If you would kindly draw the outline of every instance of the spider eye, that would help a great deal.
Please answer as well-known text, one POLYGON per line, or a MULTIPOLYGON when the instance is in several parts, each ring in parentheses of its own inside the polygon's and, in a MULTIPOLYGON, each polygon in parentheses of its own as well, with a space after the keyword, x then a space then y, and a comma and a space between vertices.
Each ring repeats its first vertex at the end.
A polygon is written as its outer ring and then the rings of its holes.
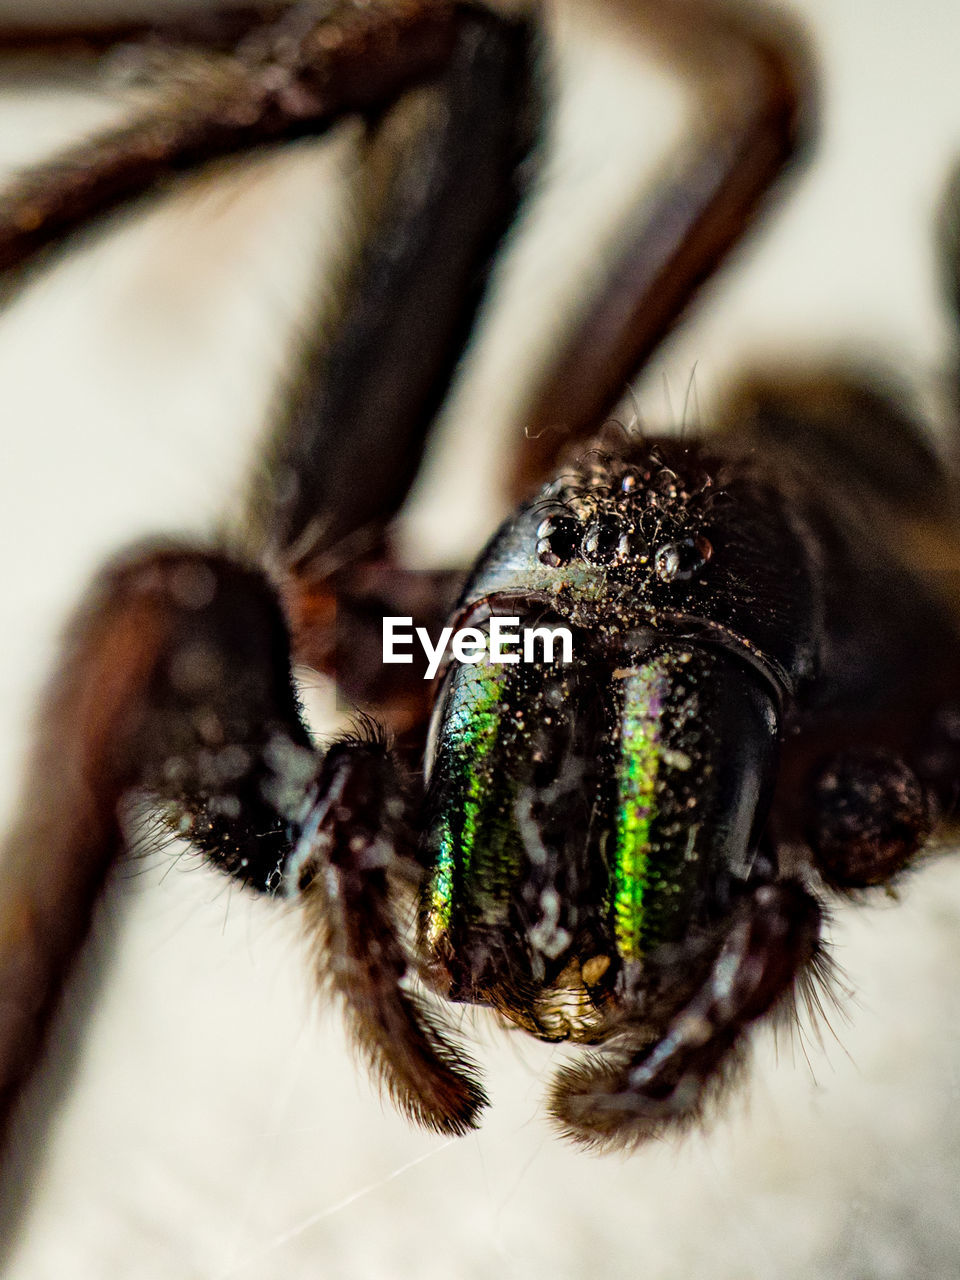
POLYGON ((605 565, 619 562, 625 559, 629 551, 629 539, 625 528, 617 518, 612 516, 601 516, 589 524, 581 544, 581 552, 584 559, 589 563, 596 565, 605 565))
POLYGON ((711 559, 713 552, 712 544, 702 534, 692 538, 688 538, 663 544, 657 548, 654 559, 654 568, 660 580, 666 583, 689 580, 701 571, 711 559))
POLYGON ((540 562, 551 567, 557 567, 568 563, 579 554, 582 531, 579 521, 569 516, 551 516, 542 521, 537 530, 537 555, 540 562))

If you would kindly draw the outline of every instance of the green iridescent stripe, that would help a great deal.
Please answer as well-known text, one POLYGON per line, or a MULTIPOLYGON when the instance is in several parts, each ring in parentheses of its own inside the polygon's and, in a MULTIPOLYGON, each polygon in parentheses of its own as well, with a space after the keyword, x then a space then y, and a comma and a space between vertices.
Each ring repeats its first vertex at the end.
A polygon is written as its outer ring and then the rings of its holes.
POLYGON ((613 869, 614 889, 613 907, 615 936, 620 955, 626 960, 637 960, 642 956, 644 947, 645 899, 651 884, 650 867, 651 833, 656 813, 656 790, 661 748, 660 733, 662 708, 669 688, 663 673, 655 664, 649 664, 624 677, 620 751, 617 773, 619 791, 616 816, 616 844, 613 869))
MULTIPOLYGON (((455 750, 454 762, 462 765, 464 790, 458 834, 454 831, 449 810, 443 814, 437 834, 437 853, 428 896, 425 936, 432 946, 449 928, 453 909, 457 852, 462 855, 461 872, 467 875, 477 847, 484 805, 489 788, 493 750, 497 742, 501 721, 500 706, 503 690, 503 668, 495 670, 485 666, 466 666, 461 669, 451 694, 447 733, 447 752, 455 750)), ((449 767, 449 762, 444 760, 439 767, 449 767)))

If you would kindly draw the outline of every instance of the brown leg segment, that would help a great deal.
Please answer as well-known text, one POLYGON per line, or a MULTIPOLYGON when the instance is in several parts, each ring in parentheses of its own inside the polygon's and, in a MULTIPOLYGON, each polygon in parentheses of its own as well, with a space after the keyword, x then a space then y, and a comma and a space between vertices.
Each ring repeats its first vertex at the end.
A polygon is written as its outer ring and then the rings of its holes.
POLYGON ((701 989, 652 1043, 648 1032, 631 1034, 629 1028, 585 1064, 567 1068, 557 1075, 550 1096, 550 1111, 567 1136, 586 1146, 631 1146, 701 1115, 705 1092, 723 1065, 730 1062, 745 1028, 772 1009, 791 989, 799 972, 817 956, 821 916, 819 904, 798 882, 784 881, 756 888, 743 903, 701 989))
POLYGON ((421 647, 414 645, 409 665, 383 663, 383 618, 390 616, 411 618, 411 628, 425 628, 434 644, 451 615, 463 583, 462 571, 408 570, 387 557, 356 562, 318 585, 305 587, 291 578, 286 603, 292 633, 295 660, 333 678, 346 704, 375 716, 393 738, 411 744, 412 762, 422 753, 424 736, 432 705, 434 686, 425 677, 427 661, 421 647))
POLYGON ((694 113, 702 126, 685 164, 621 232, 608 253, 600 287, 578 317, 568 338, 535 389, 523 419, 526 431, 515 475, 514 496, 522 500, 553 471, 568 445, 592 436, 701 288, 744 236, 772 185, 799 153, 811 130, 813 83, 799 35, 733 4, 701 0, 612 0, 626 21, 631 18, 687 72, 703 82, 705 91, 694 113))
POLYGON ((487 1099, 474 1077, 474 1065, 448 1037, 437 1013, 404 984, 414 970, 403 937, 402 913, 420 890, 421 870, 413 855, 416 841, 407 824, 410 812, 397 783, 395 766, 382 742, 349 741, 330 748, 316 783, 315 801, 290 864, 316 948, 318 972, 344 1003, 355 1041, 399 1108, 415 1122, 443 1133, 462 1134, 472 1128, 487 1099))
POLYGON ((439 71, 450 55, 456 27, 455 7, 444 0, 384 0, 377 4, 343 3, 325 20, 302 29, 303 10, 297 7, 253 36, 248 34, 232 55, 191 53, 181 64, 171 58, 168 80, 153 103, 132 121, 69 150, 19 177, 0 198, 0 270, 10 270, 85 222, 146 191, 170 175, 221 156, 239 153, 264 144, 320 132, 342 114, 378 109, 411 84, 439 71))
POLYGON ((4 1123, 39 1051, 65 977, 88 930, 94 903, 109 869, 124 845, 119 806, 132 788, 147 786, 176 809, 176 824, 244 880, 266 880, 289 846, 287 815, 268 797, 280 789, 289 760, 313 759, 290 682, 283 621, 274 595, 259 575, 215 555, 166 548, 140 554, 107 571, 68 630, 68 653, 38 716, 38 741, 27 764, 18 824, 3 843, 0 889, 0 1128, 4 1123))
POLYGON ((364 241, 341 286, 334 314, 324 314, 318 343, 309 343, 268 453, 268 474, 254 495, 252 511, 264 554, 278 574, 290 573, 309 586, 369 549, 404 501, 418 469, 429 430, 467 342, 493 258, 516 213, 536 121, 531 30, 527 23, 502 21, 483 11, 463 11, 448 66, 430 85, 406 97, 385 117, 367 152, 364 241))
POLYGON ((47 56, 79 55, 97 56, 118 43, 147 43, 151 45, 196 45, 207 49, 230 50, 252 31, 262 27, 290 7, 289 0, 276 0, 275 3, 226 8, 206 13, 161 14, 149 22, 110 22, 84 24, 74 21, 37 25, 27 22, 16 22, 0 29, 0 53, 8 52, 47 56))

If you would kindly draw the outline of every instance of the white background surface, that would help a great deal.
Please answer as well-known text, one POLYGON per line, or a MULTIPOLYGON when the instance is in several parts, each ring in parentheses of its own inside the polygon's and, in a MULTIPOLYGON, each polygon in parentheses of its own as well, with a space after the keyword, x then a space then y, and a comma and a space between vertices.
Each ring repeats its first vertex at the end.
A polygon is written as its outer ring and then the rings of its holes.
MULTIPOLYGON (((624 1158, 587 1158, 554 1140, 539 1106, 545 1075, 562 1053, 470 1017, 495 1103, 480 1134, 451 1144, 413 1131, 381 1105, 350 1059, 336 1013, 316 1009, 295 917, 230 889, 209 870, 148 853, 118 877, 84 971, 93 1006, 59 1120, 48 1136, 10 1280, 271 1277, 548 1277, 874 1278, 947 1277, 960 1273, 956 1196, 960 1163, 960 868, 946 859, 922 868, 895 902, 835 910, 834 949, 856 994, 821 1046, 759 1033, 752 1075, 708 1132, 624 1158)), ((311 148, 206 178, 46 274, 0 320, 0 536, 4 589, 0 598, 0 795, 9 813, 31 705, 55 654, 55 637, 90 573, 108 551, 147 532, 204 532, 236 502, 317 257, 317 226, 337 245, 343 216, 329 173, 349 160, 343 147, 311 148)), ((808 0, 794 6, 818 45, 824 80, 824 137, 814 168, 707 297, 648 377, 642 400, 651 422, 678 412, 695 364, 700 417, 738 365, 758 355, 862 352, 890 362, 930 393, 946 365, 948 334, 937 304, 929 221, 949 165, 960 152, 960 12, 952 2, 808 0)), ((591 208, 607 216, 632 175, 650 171, 675 125, 676 96, 616 34, 592 27, 588 3, 562 5, 567 97, 560 116, 564 153, 550 168, 555 218, 515 266, 487 341, 452 410, 452 439, 435 468, 434 492, 410 532, 424 558, 470 549, 490 529, 500 453, 485 443, 508 421, 511 379, 540 316, 556 315, 579 254, 589 264, 591 208)), ((46 88, 9 76, 0 96, 0 161, 9 171, 109 116, 114 108, 93 81, 46 88)), ((1 0, 0 15, 30 12, 28 1, 1 0)))

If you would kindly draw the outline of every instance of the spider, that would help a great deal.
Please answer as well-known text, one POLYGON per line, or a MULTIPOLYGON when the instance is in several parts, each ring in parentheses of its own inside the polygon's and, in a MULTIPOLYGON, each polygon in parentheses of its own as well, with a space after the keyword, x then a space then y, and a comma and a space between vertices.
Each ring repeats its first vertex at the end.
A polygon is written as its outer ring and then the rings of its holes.
POLYGON ((738 1055, 750 1024, 782 1007, 823 959, 816 878, 846 890, 889 882, 924 844, 957 776, 948 715, 955 630, 944 590, 917 571, 917 555, 952 551, 953 490, 916 426, 883 391, 842 378, 751 390, 710 442, 595 437, 597 425, 752 219, 767 192, 805 143, 807 71, 798 45, 731 9, 689 3, 660 16, 692 61, 718 50, 736 71, 702 149, 635 227, 533 401, 511 473, 520 505, 467 579, 409 573, 392 557, 387 532, 409 489, 499 245, 525 193, 541 107, 533 24, 470 6, 412 1, 380 6, 296 7, 159 30, 170 90, 157 112, 15 182, 0 207, 0 260, 9 270, 180 167, 318 130, 345 112, 369 117, 375 186, 362 249, 321 348, 309 353, 250 510, 250 532, 241 552, 174 546, 139 547, 106 569, 74 623, 64 663, 47 700, 22 824, 9 838, 4 961, 13 1012, 4 1032, 4 1100, 11 1107, 33 1063, 105 871, 123 848, 122 802, 145 790, 170 823, 230 876, 260 891, 301 899, 327 976, 369 1058, 400 1106, 422 1124, 456 1134, 474 1126, 485 1099, 471 1063, 413 979, 450 1001, 486 1003, 534 1034, 593 1046, 551 1089, 551 1109, 565 1133, 586 1144, 630 1144, 694 1119, 738 1055), (575 660, 563 668, 447 665, 434 702, 418 668, 386 669, 380 660, 381 618, 408 614, 434 633, 447 618, 485 630, 493 614, 568 621, 577 636, 575 660), (381 722, 318 752, 300 719, 290 653, 336 679, 381 722), (415 945, 407 937, 406 908, 416 903, 415 945))

